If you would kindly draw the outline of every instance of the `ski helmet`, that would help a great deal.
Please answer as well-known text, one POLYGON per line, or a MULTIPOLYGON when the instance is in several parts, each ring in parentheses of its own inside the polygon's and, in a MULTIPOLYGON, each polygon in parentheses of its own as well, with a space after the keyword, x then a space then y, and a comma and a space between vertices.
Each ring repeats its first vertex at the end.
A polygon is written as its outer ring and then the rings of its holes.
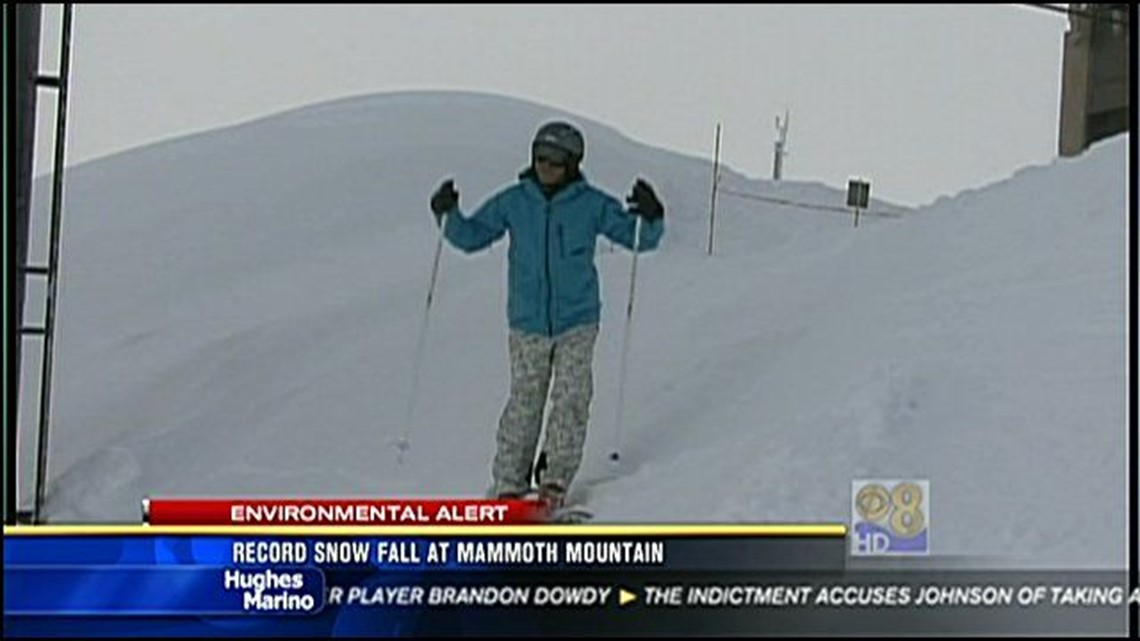
POLYGON ((577 166, 581 161, 584 155, 584 140, 580 131, 568 123, 559 121, 543 124, 536 133, 532 146, 532 158, 538 154, 540 149, 552 154, 570 166, 577 166))

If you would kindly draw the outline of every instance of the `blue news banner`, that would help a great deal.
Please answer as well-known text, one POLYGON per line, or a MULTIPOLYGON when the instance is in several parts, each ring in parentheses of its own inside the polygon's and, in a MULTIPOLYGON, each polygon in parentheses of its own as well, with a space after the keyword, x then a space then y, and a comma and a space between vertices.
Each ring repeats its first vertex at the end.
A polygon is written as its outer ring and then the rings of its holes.
POLYGON ((45 528, 5 531, 4 632, 6 636, 207 636, 510 635, 555 636, 862 634, 879 632, 1118 633, 1126 630, 1127 592, 1120 596, 1121 576, 1105 573, 1058 574, 851 570, 845 528, 684 527, 632 528, 579 526, 546 534, 498 534, 486 527, 477 534, 450 535, 441 530, 404 535, 323 532, 315 536, 298 527, 282 533, 245 534, 233 527, 224 534, 164 533, 161 528, 138 528, 128 533, 43 533, 45 528), (1029 585, 1046 591, 1060 587, 1071 601, 1027 603, 1029 585))

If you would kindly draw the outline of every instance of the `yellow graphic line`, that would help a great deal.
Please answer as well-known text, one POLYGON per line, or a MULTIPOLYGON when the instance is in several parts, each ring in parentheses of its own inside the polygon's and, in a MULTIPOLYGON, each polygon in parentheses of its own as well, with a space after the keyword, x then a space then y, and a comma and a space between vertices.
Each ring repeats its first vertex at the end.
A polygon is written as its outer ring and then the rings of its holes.
POLYGON ((71 536, 178 535, 221 535, 230 536, 253 535, 297 536, 416 536, 435 537, 458 536, 622 536, 716 537, 846 537, 848 526, 837 524, 610 524, 537 525, 405 526, 182 526, 112 525, 30 525, 4 526, 4 536, 71 536))

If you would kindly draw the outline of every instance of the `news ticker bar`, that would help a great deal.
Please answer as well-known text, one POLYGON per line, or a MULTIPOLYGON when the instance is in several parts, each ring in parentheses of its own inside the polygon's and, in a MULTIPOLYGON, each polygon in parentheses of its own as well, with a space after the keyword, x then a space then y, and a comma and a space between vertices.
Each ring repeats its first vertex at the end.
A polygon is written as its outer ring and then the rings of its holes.
POLYGON ((391 573, 345 569, 276 566, 255 568, 191 567, 16 567, 5 569, 5 578, 15 588, 5 593, 5 616, 142 616, 319 615, 327 609, 346 608, 386 609, 453 607, 484 609, 518 609, 552 607, 636 608, 675 612, 690 610, 812 611, 879 610, 901 614, 949 610, 980 613, 1013 612, 1026 616, 1044 612, 1116 614, 1116 622, 1140 601, 1140 594, 1128 588, 1123 573, 1074 573, 1065 577, 1040 572, 842 573, 772 572, 761 575, 657 571, 638 573, 606 571, 580 576, 530 570, 511 574, 496 572, 450 572, 434 575, 402 571, 391 573), (68 590, 67 586, 83 584, 84 595, 68 590))
MULTIPOLYGON (((5 528, 5 579, 18 589, 5 592, 5 612, 10 615, 97 614, 155 615, 316 614, 328 604, 359 603, 359 577, 327 583, 327 574, 342 576, 345 572, 431 583, 446 575, 490 583, 491 592, 499 580, 541 570, 545 579, 580 581, 601 570, 634 574, 647 570, 725 572, 798 570, 841 571, 845 562, 845 541, 836 531, 820 536, 777 536, 758 526, 705 528, 697 526, 577 526, 535 534, 536 526, 498 526, 461 534, 454 528, 429 527, 400 533, 394 528, 371 528, 369 534, 348 534, 341 527, 324 536, 308 528, 273 528, 290 533, 252 531, 243 527, 213 528, 193 534, 174 526, 136 526, 133 531, 111 534, 98 527, 30 527, 5 528), (699 536, 699 532, 718 531, 718 536, 699 536)), ((463 605, 437 600, 440 605, 463 605)))
POLYGON ((577 526, 575 534, 509 534, 523 526, 484 527, 477 533, 449 534, 449 528, 423 527, 397 535, 392 528, 369 528, 369 534, 319 533, 312 528, 272 528, 289 534, 270 534, 243 527, 213 528, 192 535, 177 527, 134 526, 128 534, 109 534, 108 528, 36 526, 5 529, 5 625, 8 633, 124 633, 123 625, 140 633, 235 634, 526 634, 584 636, 642 634, 752 635, 781 633, 952 632, 1115 634, 1125 630, 1128 608, 1140 595, 1126 590, 1124 573, 1042 573, 915 571, 851 571, 843 536, 786 536, 741 534, 766 530, 765 526, 718 526, 721 536, 693 536, 702 528, 689 526, 577 526), (723 527, 742 535, 725 537, 723 527))
POLYGON ((1126 633, 1130 597, 1122 573, 1023 573, 867 572, 615 570, 579 571, 476 569, 435 573, 351 567, 199 567, 5 568, 5 632, 11 635, 61 633, 134 635, 145 634, 212 636, 357 636, 481 635, 578 636, 698 636, 799 634, 1075 634, 1095 636, 1126 633))

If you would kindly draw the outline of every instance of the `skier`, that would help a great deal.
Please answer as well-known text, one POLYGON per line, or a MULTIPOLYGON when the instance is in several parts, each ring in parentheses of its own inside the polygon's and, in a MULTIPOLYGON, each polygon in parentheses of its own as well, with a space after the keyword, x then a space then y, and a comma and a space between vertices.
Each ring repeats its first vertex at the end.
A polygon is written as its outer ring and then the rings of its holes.
POLYGON ((548 393, 551 403, 543 450, 547 464, 538 496, 551 510, 560 508, 581 461, 593 389, 592 362, 600 315, 599 284, 594 261, 596 237, 599 233, 629 249, 649 250, 656 248, 664 231, 664 208, 649 184, 638 178, 627 198, 628 210, 614 197, 589 184, 579 167, 584 155, 584 138, 572 124, 555 121, 541 125, 532 141, 530 165, 518 175, 518 181, 490 197, 470 216, 462 215, 453 179, 444 180, 429 201, 438 224, 446 217, 445 236, 456 248, 469 253, 484 249, 510 231, 507 310, 509 326, 510 394, 498 424, 490 497, 518 498, 527 493, 548 393), (637 215, 643 218, 639 242, 634 238, 637 215))

